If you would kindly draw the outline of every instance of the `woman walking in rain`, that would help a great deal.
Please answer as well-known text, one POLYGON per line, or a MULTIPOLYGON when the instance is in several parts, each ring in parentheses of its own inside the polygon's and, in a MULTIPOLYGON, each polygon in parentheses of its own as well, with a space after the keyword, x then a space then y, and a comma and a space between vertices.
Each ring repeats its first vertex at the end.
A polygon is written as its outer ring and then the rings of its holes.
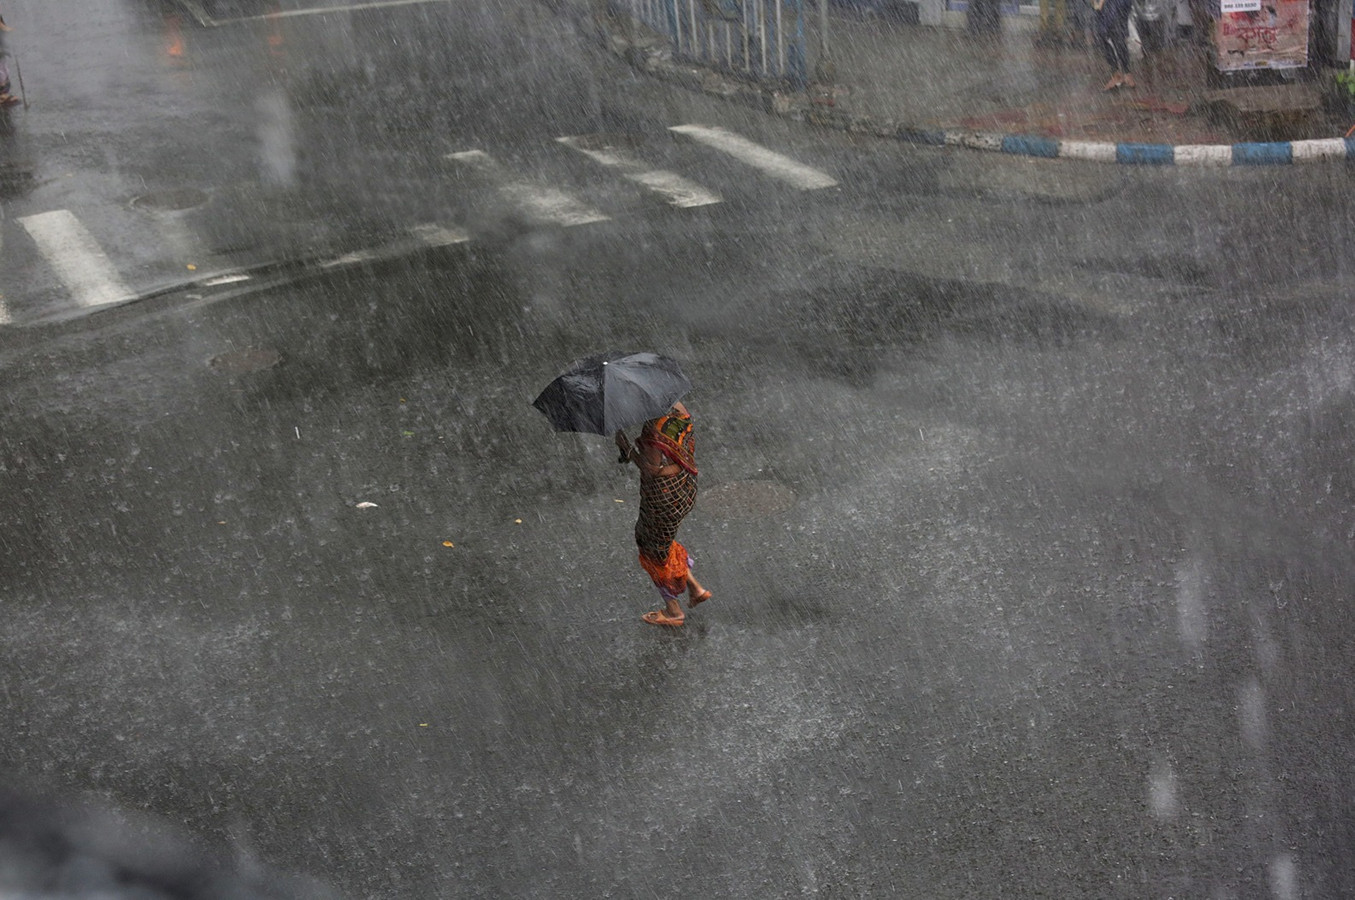
POLYGON ((676 540, 677 530, 694 505, 697 493, 697 473, 692 420, 685 406, 676 401, 667 414, 645 422, 636 445, 632 445, 624 431, 617 430, 615 438, 623 463, 633 462, 640 470, 640 508, 635 530, 640 564, 656 585, 664 602, 664 609, 647 612, 642 619, 649 624, 674 627, 683 625, 686 618, 678 598, 686 591, 689 609, 711 598, 711 592, 703 588, 690 571, 692 561, 683 545, 676 540))
POLYGON ((1128 45, 1129 22, 1134 0, 1093 0, 1093 7, 1096 12, 1096 35, 1113 74, 1102 90, 1109 91, 1123 87, 1136 88, 1136 83, 1129 72, 1130 58, 1128 45))
POLYGON ((16 105, 22 102, 21 98, 14 96, 11 92, 11 85, 9 73, 9 60, 13 57, 5 47, 4 34, 14 30, 4 22, 3 16, 0 16, 0 107, 6 107, 16 105))

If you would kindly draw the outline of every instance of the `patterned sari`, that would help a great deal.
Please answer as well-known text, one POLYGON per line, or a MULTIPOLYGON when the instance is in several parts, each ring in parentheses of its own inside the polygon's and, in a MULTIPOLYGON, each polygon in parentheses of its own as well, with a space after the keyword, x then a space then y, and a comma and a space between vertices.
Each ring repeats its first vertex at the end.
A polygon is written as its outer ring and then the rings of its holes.
POLYGON ((649 575, 665 599, 675 599, 687 589, 686 578, 692 562, 686 550, 675 538, 680 525, 695 503, 697 492, 697 469, 695 464, 694 439, 691 419, 674 414, 647 421, 637 442, 642 447, 655 447, 663 454, 665 464, 677 464, 681 469, 680 473, 664 476, 649 475, 641 468, 640 485, 640 508, 635 530, 640 564, 649 575))

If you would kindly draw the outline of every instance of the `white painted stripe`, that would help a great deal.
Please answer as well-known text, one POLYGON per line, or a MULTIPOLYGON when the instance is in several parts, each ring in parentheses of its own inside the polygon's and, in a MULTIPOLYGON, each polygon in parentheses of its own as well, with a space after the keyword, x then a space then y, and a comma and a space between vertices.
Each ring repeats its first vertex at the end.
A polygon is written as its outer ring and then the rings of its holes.
POLYGON ((359 263, 376 259, 378 255, 377 251, 373 249, 363 249, 348 253, 343 256, 320 263, 319 267, 325 269, 343 265, 359 263))
POLYGON ((675 173, 659 169, 649 169, 640 161, 615 148, 587 146, 582 138, 575 137, 558 137, 557 141, 589 157, 604 166, 617 169, 628 179, 640 184, 663 197, 672 205, 683 208, 717 204, 723 201, 721 196, 675 173))
POLYGON ((473 167, 494 181, 499 191, 524 214, 539 224, 556 224, 568 227, 603 221, 607 221, 609 217, 558 189, 511 178, 495 160, 483 151, 475 150, 448 154, 446 158, 473 167))
POLYGON ((761 170, 802 190, 812 190, 836 186, 838 182, 828 175, 734 133, 718 127, 689 124, 669 127, 671 131, 690 137, 701 143, 726 153, 743 162, 761 170))
POLYGON ((203 282, 203 286, 208 287, 219 286, 251 280, 251 276, 247 274, 239 273, 214 277, 203 282))
POLYGON ((994 133, 974 132, 962 134, 960 138, 961 145, 972 149, 991 151, 1001 151, 1003 143, 1003 135, 994 133))
POLYGON ((1102 162, 1117 162, 1116 144, 1103 142, 1062 141, 1059 145, 1059 157, 1102 162))
POLYGON ((21 222, 78 304, 86 308, 131 300, 135 296, 122 283, 110 259, 73 213, 63 209, 21 218, 21 222))
POLYGON ((1336 158, 1345 159, 1348 154, 1345 140, 1340 138, 1318 139, 1294 141, 1291 145, 1293 160, 1316 160, 1336 158))
POLYGON ((1174 160, 1177 165, 1188 166, 1192 165, 1203 166, 1230 166, 1232 162, 1232 148, 1228 145, 1181 145, 1174 148, 1174 160))
POLYGON ((439 247, 468 242, 472 236, 462 228, 448 228, 435 223, 430 223, 412 227, 410 231, 420 242, 432 247, 439 247))
MULTIPOLYGON (((12 324, 12 318, 7 306, 2 295, 0 295, 0 325, 12 324)), ((0 247, 3 247, 3 229, 0 229, 0 247)))
POLYGON ((211 24, 217 26, 266 20, 278 18, 309 16, 349 12, 380 8, 433 3, 445 3, 451 0, 377 0, 366 2, 337 6, 321 6, 291 10, 282 10, 270 13, 219 20, 212 20, 211 24))

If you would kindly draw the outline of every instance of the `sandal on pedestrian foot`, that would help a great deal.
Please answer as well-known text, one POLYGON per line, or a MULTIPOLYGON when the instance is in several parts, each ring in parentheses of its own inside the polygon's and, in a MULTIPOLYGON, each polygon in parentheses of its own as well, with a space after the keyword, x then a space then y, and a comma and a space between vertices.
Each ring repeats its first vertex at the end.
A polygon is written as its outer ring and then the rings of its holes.
POLYGON ((674 627, 682 626, 685 622, 685 615, 671 616, 664 610, 656 610, 644 614, 642 618, 644 622, 654 625, 674 627))
POLYGON ((693 608, 699 604, 704 602, 712 598, 712 593, 708 588, 697 594, 689 596, 688 608, 693 608))

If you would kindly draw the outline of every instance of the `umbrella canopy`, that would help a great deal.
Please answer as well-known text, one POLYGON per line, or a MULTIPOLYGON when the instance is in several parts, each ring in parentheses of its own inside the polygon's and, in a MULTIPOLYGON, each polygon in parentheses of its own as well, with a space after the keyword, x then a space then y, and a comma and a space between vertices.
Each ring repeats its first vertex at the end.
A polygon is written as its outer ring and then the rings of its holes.
POLYGON ((587 357, 576 361, 546 387, 532 404, 545 415, 557 431, 572 431, 606 435, 662 415, 692 387, 675 360, 650 352, 628 353, 615 352, 587 357))

